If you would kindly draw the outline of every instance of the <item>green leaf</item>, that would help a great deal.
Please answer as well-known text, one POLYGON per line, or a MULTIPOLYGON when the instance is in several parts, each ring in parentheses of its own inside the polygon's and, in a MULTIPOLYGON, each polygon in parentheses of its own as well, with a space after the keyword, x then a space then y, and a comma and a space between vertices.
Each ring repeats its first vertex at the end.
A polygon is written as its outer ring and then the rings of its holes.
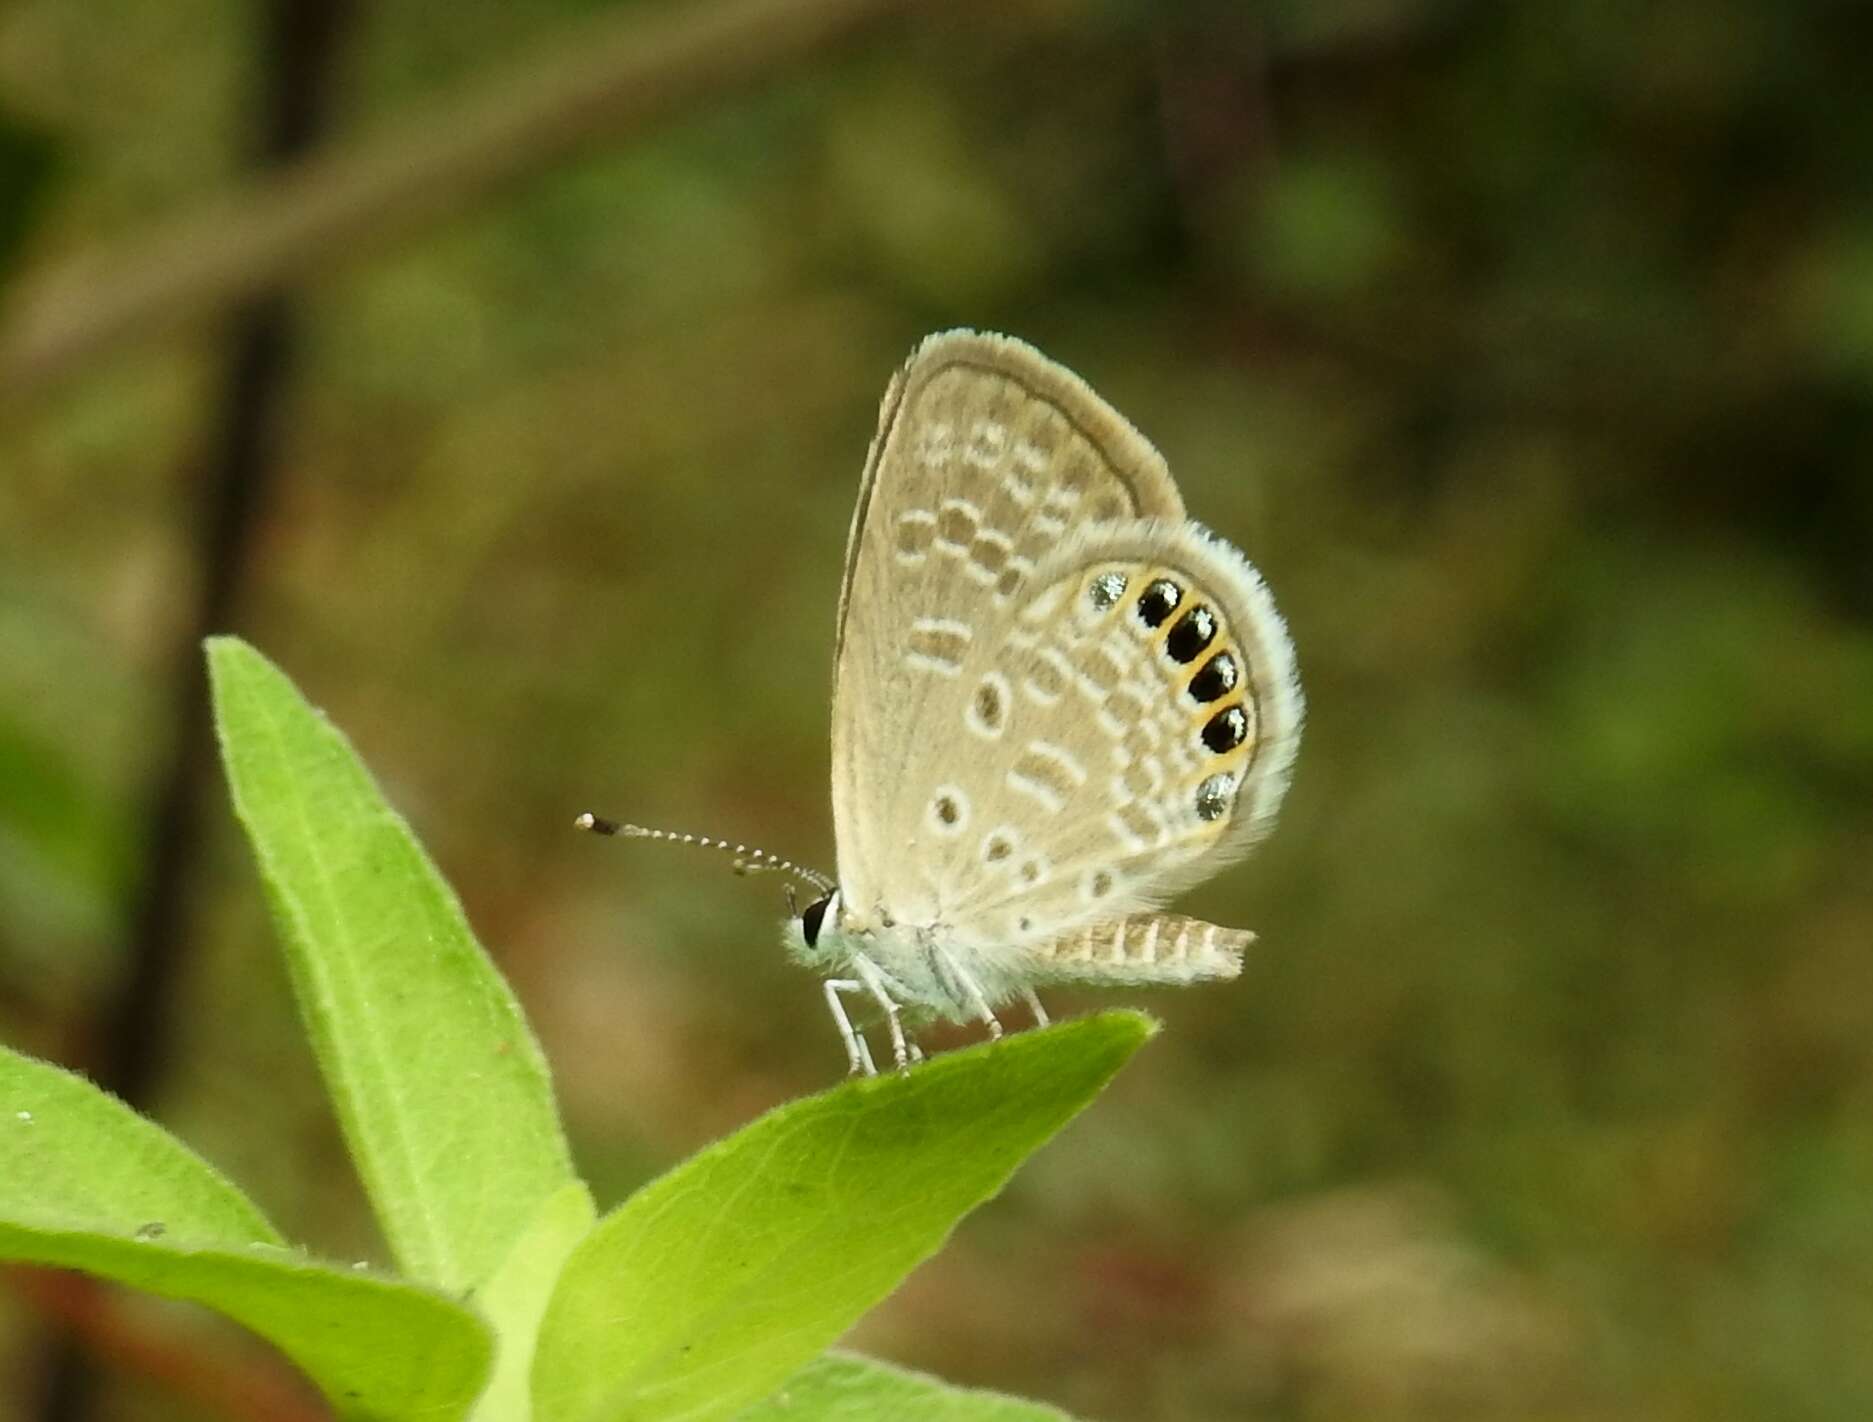
POLYGON ((932 1059, 909 1072, 859 1080, 776 1110, 648 1185, 604 1219, 571 1256, 542 1326, 533 1370, 538 1422, 639 1422, 725 1418, 767 1395, 823 1350, 940 1246, 962 1214, 998 1192, 1020 1162, 1086 1106, 1156 1027, 1142 1014, 1111 1012, 932 1059))
POLYGON ((170 1242, 214 1245, 282 1244, 281 1238, 254 1203, 184 1144, 116 1098, 75 1074, 0 1046, 0 1218, 32 1221, 47 1226, 132 1232, 146 1224, 160 1225, 170 1242))
POLYGON ((530 1416, 530 1375, 540 1323, 568 1254, 590 1231, 597 1214, 588 1188, 576 1183, 549 1197, 535 1221, 523 1232, 507 1259, 477 1294, 476 1303, 495 1329, 498 1342, 494 1374, 476 1409, 475 1418, 486 1422, 530 1416))
POLYGON ((458 901, 403 821, 386 803, 342 735, 264 657, 237 639, 215 638, 207 644, 218 731, 237 812, 253 845, 283 938, 295 991, 342 1127, 391 1248, 404 1272, 455 1294, 486 1281, 551 1196, 575 1182, 544 1059, 510 990, 473 937, 458 901))
POLYGON ((894 1422, 1072 1422, 1067 1414, 1051 1407, 986 1391, 959 1389, 931 1377, 850 1355, 830 1354, 805 1367, 771 1397, 736 1415, 736 1422, 873 1422, 884 1417, 894 1422))
POLYGON ((465 1309, 433 1291, 348 1270, 270 1246, 195 1248, 104 1230, 63 1230, 0 1219, 0 1256, 19 1262, 78 1269, 171 1298, 203 1304, 237 1321, 272 1342, 319 1386, 343 1418, 416 1418, 438 1422, 464 1417, 487 1379, 494 1343, 487 1326, 465 1309))
POLYGON ((304 1370, 345 1417, 450 1419, 463 1416, 489 1373, 493 1343, 486 1326, 457 1304, 425 1290, 320 1263, 281 1247, 278 1235, 248 1199, 185 1146, 111 1096, 68 1071, 0 1049, 0 1259, 79 1270, 215 1309, 264 1336, 304 1370))

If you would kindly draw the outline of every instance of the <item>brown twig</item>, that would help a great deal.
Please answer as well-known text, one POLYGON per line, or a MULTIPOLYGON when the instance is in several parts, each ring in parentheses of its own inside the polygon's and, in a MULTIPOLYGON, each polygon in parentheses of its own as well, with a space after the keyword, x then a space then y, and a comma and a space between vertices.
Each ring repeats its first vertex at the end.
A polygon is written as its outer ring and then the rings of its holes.
MULTIPOLYGON (((214 751, 200 648, 202 638, 235 622, 239 587, 268 493, 278 474, 280 412, 290 378, 294 340, 292 309, 283 291, 267 290, 243 305, 229 331, 221 385, 197 478, 199 516, 192 520, 198 581, 191 622, 170 653, 171 755, 152 789, 143 873, 130 908, 126 971, 101 1009, 86 1063, 95 1079, 134 1107, 147 1101, 170 1052, 175 1006, 189 939, 187 908, 203 845, 214 751)), ((337 57, 349 16, 348 0, 270 0, 265 92, 258 99, 259 165, 272 168, 292 162, 317 143, 325 127, 337 57)), ((89 1353, 68 1336, 49 1348, 42 1422, 77 1422, 94 1414, 98 1377, 89 1353)))
POLYGON ((14 402, 112 350, 228 308, 436 221, 508 182, 533 173, 594 139, 633 133, 713 96, 785 72, 804 57, 910 2, 906 0, 723 0, 703 8, 686 7, 654 20, 607 18, 529 63, 480 83, 473 92, 401 122, 389 132, 310 157, 147 233, 68 258, 40 276, 22 281, 0 328, 0 397, 14 402))

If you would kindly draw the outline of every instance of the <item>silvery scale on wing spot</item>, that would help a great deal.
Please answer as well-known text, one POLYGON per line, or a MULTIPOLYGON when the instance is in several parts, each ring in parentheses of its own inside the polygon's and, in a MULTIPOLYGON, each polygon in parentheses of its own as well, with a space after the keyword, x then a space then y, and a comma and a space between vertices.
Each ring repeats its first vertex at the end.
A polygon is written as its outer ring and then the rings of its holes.
POLYGON ((832 802, 838 861, 837 883, 758 850, 581 816, 584 828, 730 848, 742 868, 789 870, 819 895, 786 925, 794 957, 820 974, 853 1071, 874 1071, 870 1048, 846 1011, 846 995, 868 996, 883 1012, 899 1068, 917 1058, 904 1016, 978 1020, 998 1037, 997 1007, 1021 999, 1045 1022, 1035 990, 1053 984, 1166 984, 1235 977, 1252 934, 1161 911, 1163 902, 1245 852, 1271 828, 1298 746, 1303 706, 1290 640, 1261 577, 1238 550, 1188 517, 1164 461, 1150 443, 1076 376, 1015 338, 957 330, 925 339, 887 390, 851 524, 837 629, 832 710, 832 802))

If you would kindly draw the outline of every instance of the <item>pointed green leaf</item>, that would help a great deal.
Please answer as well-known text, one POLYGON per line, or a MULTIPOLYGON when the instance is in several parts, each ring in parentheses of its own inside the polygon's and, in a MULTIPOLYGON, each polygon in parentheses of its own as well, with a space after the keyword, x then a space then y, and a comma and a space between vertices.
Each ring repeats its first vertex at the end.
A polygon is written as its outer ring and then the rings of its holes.
POLYGON ((221 1312, 272 1342, 319 1386, 342 1418, 447 1421, 464 1417, 485 1383, 492 1360, 493 1338, 486 1325, 463 1307, 430 1290, 325 1264, 274 1246, 192 1248, 130 1233, 61 1229, 0 1220, 0 1258, 80 1270, 171 1298, 199 1303, 221 1312))
POLYGON ((285 1248, 257 1208, 222 1176, 163 1130, 83 1079, 61 1069, 0 1048, 0 1259, 74 1269, 217 1310, 261 1334, 301 1366, 346 1418, 421 1418, 438 1422, 463 1416, 482 1386, 490 1365, 493 1342, 486 1326, 457 1304, 427 1291, 313 1261, 285 1248))
POLYGON ((171 1242, 238 1246, 283 1243, 260 1209, 214 1168, 162 1128, 75 1073, 0 1046, 0 1219, 31 1220, 45 1226, 132 1232, 146 1224, 159 1226, 171 1242))
POLYGON ((957 1388, 931 1377, 848 1354, 830 1354, 808 1365, 773 1395, 736 1416, 736 1422, 873 1422, 886 1417, 892 1422, 1073 1422, 1067 1414, 1047 1406, 986 1391, 957 1388))
POLYGON ((551 1195, 575 1182, 542 1055, 510 990, 474 938, 458 901, 401 818, 389 807, 342 735, 302 699, 287 678, 244 642, 218 637, 207 644, 218 732, 237 811, 252 843, 281 932, 298 1001, 351 1152, 395 1257, 408 1275, 457 1293, 488 1278, 551 1195))
POLYGON ((533 1372, 538 1422, 700 1422, 728 1416, 769 1394, 831 1343, 942 1243, 961 1216, 999 1190, 1020 1162, 1090 1102, 1155 1028, 1137 1013, 1111 1012, 932 1059, 909 1072, 856 1081, 776 1110, 648 1185, 602 1221, 570 1257, 541 1329, 533 1372))

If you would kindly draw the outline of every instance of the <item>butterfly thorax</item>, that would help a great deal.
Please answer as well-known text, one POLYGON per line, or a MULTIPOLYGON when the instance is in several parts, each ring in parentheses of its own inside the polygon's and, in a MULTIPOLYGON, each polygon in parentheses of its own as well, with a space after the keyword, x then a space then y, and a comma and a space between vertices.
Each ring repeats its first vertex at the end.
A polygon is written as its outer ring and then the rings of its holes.
POLYGON ((1008 977, 1005 956, 985 951, 982 946, 962 940, 946 923, 912 924, 895 921, 883 912, 848 909, 836 891, 787 923, 783 938, 792 957, 821 976, 877 979, 891 997, 908 1008, 959 1021, 969 1020, 980 1012, 970 988, 972 984, 991 1004, 1007 1000, 1019 994, 1022 982, 1008 977))

